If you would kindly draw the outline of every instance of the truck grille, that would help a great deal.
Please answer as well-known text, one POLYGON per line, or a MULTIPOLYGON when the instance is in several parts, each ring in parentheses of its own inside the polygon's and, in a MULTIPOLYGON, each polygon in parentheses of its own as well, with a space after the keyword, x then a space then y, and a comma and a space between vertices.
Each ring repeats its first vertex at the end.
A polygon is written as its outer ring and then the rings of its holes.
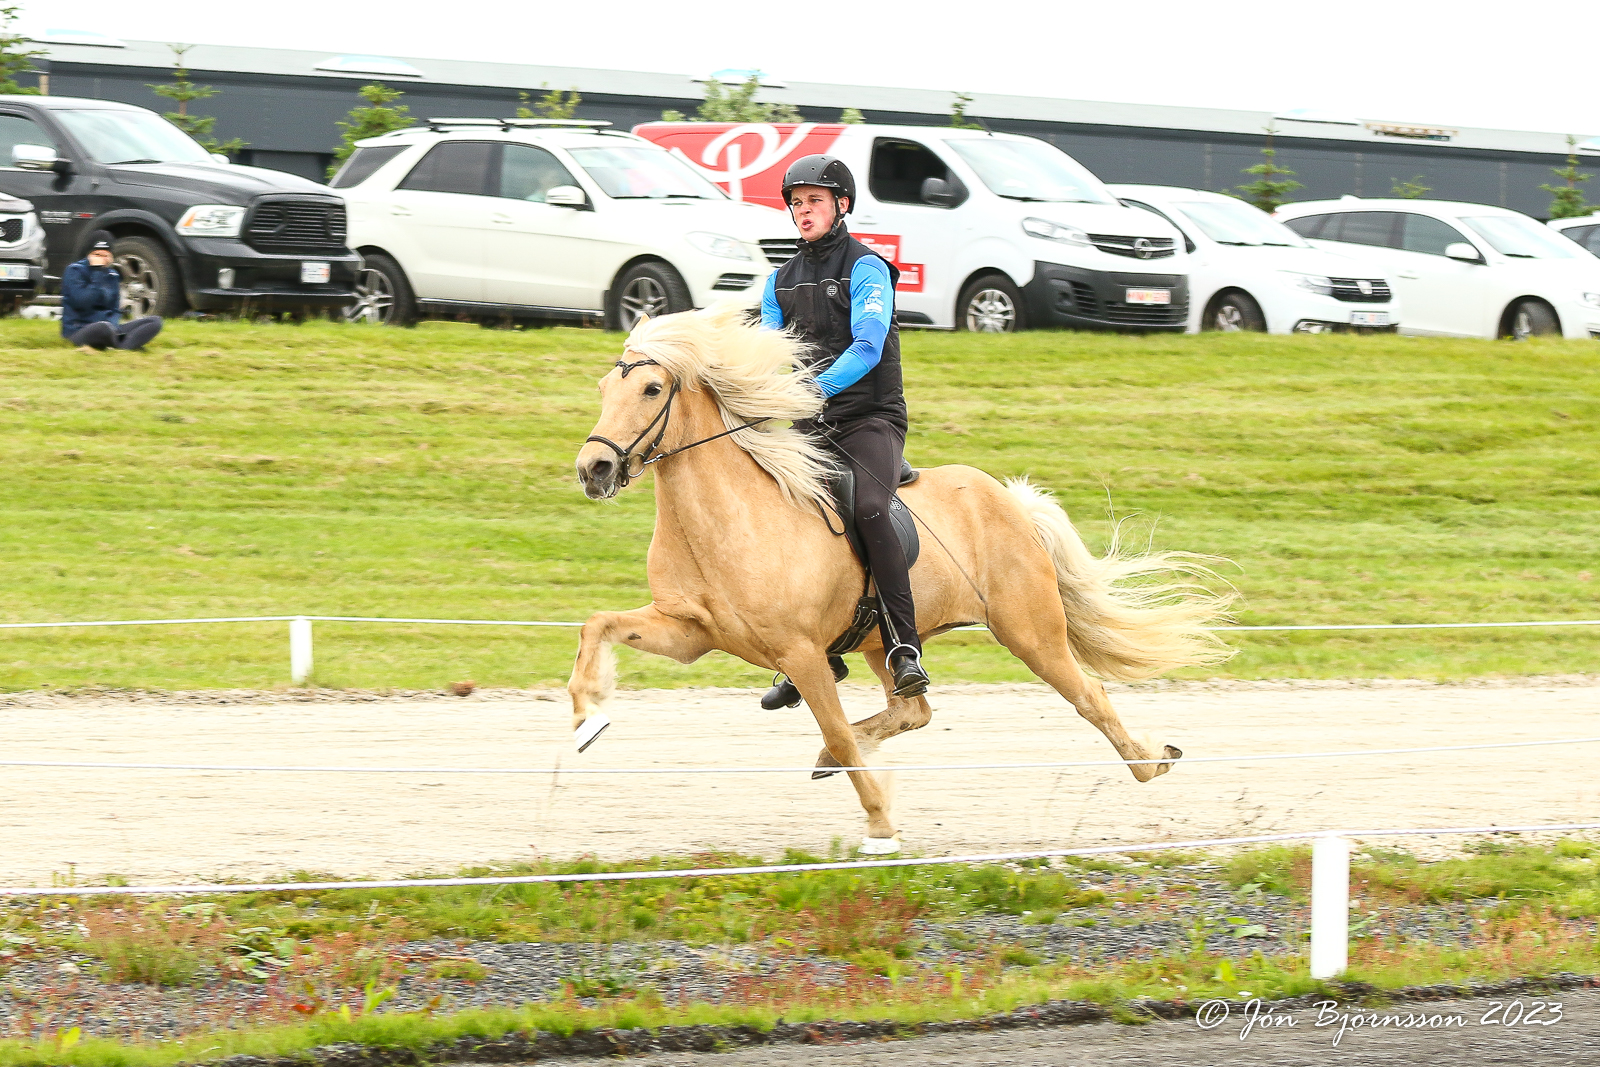
POLYGON ((1392 297, 1390 287, 1384 279, 1331 278, 1332 286, 1332 295, 1339 300, 1349 302, 1388 303, 1392 297), (1370 291, 1365 293, 1360 289, 1363 281, 1370 291))
POLYGON ((319 200, 269 200, 256 205, 246 225, 244 235, 247 243, 260 251, 275 252, 326 252, 343 249, 347 231, 345 205, 319 200))
POLYGON ((1142 259, 1156 259, 1169 257, 1175 254, 1175 241, 1170 238, 1141 238, 1118 235, 1089 234, 1090 241, 1100 250, 1110 254, 1142 259))
POLYGON ((767 239, 758 242, 772 267, 780 267, 791 259, 798 252, 798 237, 788 239, 767 239))
POLYGON ((22 219, 16 218, 10 218, 0 221, 0 243, 14 243, 22 239, 24 223, 22 219))
POLYGON ((1145 304, 1129 304, 1108 300, 1103 307, 1103 316, 1105 320, 1118 324, 1148 326, 1177 325, 1187 322, 1188 309, 1186 301, 1176 300, 1167 305, 1145 304))

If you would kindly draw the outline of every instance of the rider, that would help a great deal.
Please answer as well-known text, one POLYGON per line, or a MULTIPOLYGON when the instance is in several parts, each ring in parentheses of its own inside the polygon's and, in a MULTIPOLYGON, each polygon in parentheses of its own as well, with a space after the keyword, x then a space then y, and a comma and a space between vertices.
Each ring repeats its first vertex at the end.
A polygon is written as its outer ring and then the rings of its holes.
MULTIPOLYGON (((811 155, 794 162, 785 173, 782 192, 800 236, 799 252, 768 278, 762 304, 762 326, 774 329, 791 328, 808 347, 804 362, 827 401, 822 413, 798 424, 855 472, 855 518, 881 605, 880 631, 898 697, 925 693, 930 681, 923 667, 907 562, 890 517, 890 499, 900 479, 907 422, 893 301, 899 270, 849 234, 844 221, 855 200, 855 180, 844 162, 826 155, 811 155)), ((799 702, 799 692, 785 677, 761 701, 769 710, 799 702)), ((829 657, 836 679, 843 679, 847 669, 841 657, 829 657)))

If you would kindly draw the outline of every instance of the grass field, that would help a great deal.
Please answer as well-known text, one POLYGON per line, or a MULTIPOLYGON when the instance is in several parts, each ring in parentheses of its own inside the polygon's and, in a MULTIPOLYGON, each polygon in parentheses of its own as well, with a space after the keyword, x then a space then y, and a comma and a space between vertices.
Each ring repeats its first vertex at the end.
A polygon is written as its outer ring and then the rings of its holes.
MULTIPOLYGON (((569 329, 511 332, 439 323, 411 329, 173 323, 148 352, 83 355, 63 345, 49 322, 0 321, 0 440, 7 475, 0 484, 0 622, 304 613, 567 620, 648 601, 642 569, 653 513, 648 484, 608 508, 583 499, 569 465, 598 412, 593 386, 620 348, 619 336, 569 329)), ((1058 493, 1092 545, 1103 545, 1115 517, 1159 547, 1217 553, 1236 561, 1242 623, 1434 622, 1599 618, 1600 345, 1584 342, 1499 343, 1375 337, 1113 337, 1071 334, 984 336, 907 333, 904 344, 914 426, 907 452, 918 466, 967 461, 998 475, 1029 474, 1058 493)), ((287 684, 287 628, 282 624, 0 632, 0 687, 271 687, 287 684)), ((1600 628, 1238 636, 1239 656, 1205 675, 1238 677, 1471 676, 1600 671, 1600 628)), ((563 683, 576 638, 572 631, 322 623, 317 626, 317 681, 326 686, 424 688, 470 678, 485 686, 563 683)), ((1027 679, 1027 672, 980 632, 939 638, 929 656, 935 681, 1027 679)), ((690 668, 642 657, 623 660, 623 685, 765 684, 766 675, 717 654, 690 668)))

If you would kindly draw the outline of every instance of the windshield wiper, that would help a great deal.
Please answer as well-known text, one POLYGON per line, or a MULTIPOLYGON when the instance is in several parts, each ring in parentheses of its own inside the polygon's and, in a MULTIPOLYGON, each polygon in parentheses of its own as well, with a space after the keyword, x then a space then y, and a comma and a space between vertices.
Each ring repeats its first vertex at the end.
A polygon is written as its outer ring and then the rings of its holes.
POLYGON ((139 159, 133 159, 118 161, 106 165, 148 164, 152 164, 165 162, 162 160, 147 158, 141 158, 139 159))

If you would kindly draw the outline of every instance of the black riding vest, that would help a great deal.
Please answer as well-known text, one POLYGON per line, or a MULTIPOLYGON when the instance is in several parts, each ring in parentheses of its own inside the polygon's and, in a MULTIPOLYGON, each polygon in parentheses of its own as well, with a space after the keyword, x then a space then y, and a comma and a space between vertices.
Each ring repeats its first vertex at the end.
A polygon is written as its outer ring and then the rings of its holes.
MULTIPOLYGON (((820 376, 854 342, 851 326, 851 273, 856 262, 863 257, 878 255, 839 226, 825 237, 813 242, 799 241, 800 251, 777 271, 774 291, 786 326, 795 327, 809 350, 803 361, 820 376)), ((903 392, 898 330, 892 319, 879 364, 856 382, 830 399, 820 418, 832 423, 844 423, 871 417, 883 418, 904 432, 907 427, 907 411, 903 392)), ((887 263, 892 287, 898 282, 899 270, 887 263)))

